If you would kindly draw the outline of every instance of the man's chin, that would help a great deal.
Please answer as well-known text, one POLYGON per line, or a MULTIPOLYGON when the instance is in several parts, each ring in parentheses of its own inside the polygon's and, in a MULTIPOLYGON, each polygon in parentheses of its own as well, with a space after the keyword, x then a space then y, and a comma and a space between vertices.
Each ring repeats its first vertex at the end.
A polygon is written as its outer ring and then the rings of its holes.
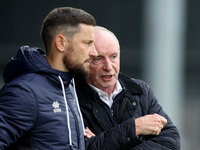
POLYGON ((82 68, 74 68, 70 70, 71 73, 77 76, 86 77, 88 75, 88 71, 86 69, 82 68))

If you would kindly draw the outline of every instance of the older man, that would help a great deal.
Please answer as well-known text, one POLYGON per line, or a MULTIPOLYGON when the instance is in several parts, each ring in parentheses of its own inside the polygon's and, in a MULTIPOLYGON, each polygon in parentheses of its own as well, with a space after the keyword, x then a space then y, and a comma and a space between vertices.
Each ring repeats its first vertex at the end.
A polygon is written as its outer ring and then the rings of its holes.
POLYGON ((77 83, 76 87, 80 105, 84 120, 85 126, 89 128, 94 133, 90 133, 86 128, 87 137, 91 137, 87 145, 87 149, 107 150, 116 149, 124 149, 163 150, 167 150, 171 149, 176 150, 180 149, 180 138, 177 129, 159 104, 150 87, 145 82, 136 79, 132 79, 121 73, 119 73, 120 59, 120 48, 118 40, 113 33, 106 29, 101 27, 95 27, 95 47, 99 56, 94 58, 90 66, 90 73, 85 79, 77 78, 77 83), (91 135, 97 135, 92 137, 91 135))

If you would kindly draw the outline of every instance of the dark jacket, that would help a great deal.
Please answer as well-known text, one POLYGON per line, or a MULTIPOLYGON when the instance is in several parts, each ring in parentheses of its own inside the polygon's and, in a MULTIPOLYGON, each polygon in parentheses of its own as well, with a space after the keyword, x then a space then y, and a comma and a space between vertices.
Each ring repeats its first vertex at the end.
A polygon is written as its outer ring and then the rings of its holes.
POLYGON ((84 120, 85 126, 89 127, 96 136, 89 139, 87 145, 88 149, 101 150, 118 150, 122 149, 141 150, 180 150, 180 138, 177 129, 173 124, 168 115, 164 112, 162 108, 159 104, 151 89, 147 84, 140 80, 132 79, 120 73, 118 79, 122 86, 123 90, 114 98, 113 103, 111 109, 102 101, 100 99, 97 93, 93 91, 86 81, 80 78, 75 80, 79 102, 84 120), (153 114, 156 113, 166 118, 168 122, 162 130, 162 132, 157 136, 136 136, 135 129, 135 124, 134 119, 148 114, 153 114))
POLYGON ((72 85, 70 84, 72 77, 69 73, 56 70, 52 68, 46 60, 44 52, 38 48, 31 48, 26 46, 20 48, 15 57, 13 57, 7 65, 4 72, 4 81, 6 83, 0 91, 0 150, 8 149, 13 150, 71 150, 69 141, 70 137, 69 131, 71 131, 72 144, 75 150, 85 150, 83 129, 80 117, 74 97, 71 88, 73 89, 72 85), (66 96, 67 102, 65 101, 64 92, 66 96), (62 81, 64 85, 64 89, 62 86, 62 81), (68 115, 70 119, 66 119, 68 115))

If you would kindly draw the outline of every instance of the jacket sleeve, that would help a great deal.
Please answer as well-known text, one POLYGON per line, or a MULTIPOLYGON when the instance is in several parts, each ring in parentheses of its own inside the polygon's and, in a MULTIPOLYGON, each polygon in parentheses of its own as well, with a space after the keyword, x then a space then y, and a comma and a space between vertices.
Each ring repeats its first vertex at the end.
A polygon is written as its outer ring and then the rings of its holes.
POLYGON ((144 115, 147 114, 152 114, 156 113, 162 116, 167 119, 167 123, 158 136, 148 136, 144 137, 146 141, 132 149, 133 150, 156 150, 154 149, 161 150, 180 150, 180 138, 178 130, 169 117, 163 110, 161 106, 158 102, 156 98, 153 93, 152 89, 146 84, 144 83, 140 83, 145 94, 142 96, 141 100, 142 110, 144 115))
POLYGON ((141 141, 136 135, 135 137, 135 121, 134 119, 130 119, 118 125, 117 125, 114 127, 95 136, 91 138, 87 139, 86 146, 86 150, 125 150, 130 149, 135 146, 142 143, 142 139, 141 141))
POLYGON ((16 142, 24 133, 26 131, 30 129, 33 125, 34 119, 36 119, 32 117, 37 115, 32 112, 38 112, 36 111, 35 100, 30 91, 27 87, 23 87, 22 85, 17 84, 15 85, 9 86, 5 86, 1 89, 0 94, 0 149, 3 150, 11 144, 16 142))

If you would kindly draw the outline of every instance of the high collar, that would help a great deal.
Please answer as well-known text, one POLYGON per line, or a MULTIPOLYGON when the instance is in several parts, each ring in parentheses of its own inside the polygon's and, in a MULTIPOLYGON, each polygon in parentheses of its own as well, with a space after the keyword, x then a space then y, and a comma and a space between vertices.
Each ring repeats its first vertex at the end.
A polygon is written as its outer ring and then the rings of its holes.
POLYGON ((11 58, 11 59, 6 66, 4 70, 4 75, 3 73, 5 83, 9 82, 17 77, 22 74, 31 73, 39 73, 45 75, 53 77, 51 78, 56 78, 57 81, 59 76, 63 79, 64 83, 64 84, 68 84, 73 76, 68 72, 65 72, 53 69, 49 64, 46 58, 45 53, 43 50, 37 47, 22 46, 18 51, 16 55, 11 58))

